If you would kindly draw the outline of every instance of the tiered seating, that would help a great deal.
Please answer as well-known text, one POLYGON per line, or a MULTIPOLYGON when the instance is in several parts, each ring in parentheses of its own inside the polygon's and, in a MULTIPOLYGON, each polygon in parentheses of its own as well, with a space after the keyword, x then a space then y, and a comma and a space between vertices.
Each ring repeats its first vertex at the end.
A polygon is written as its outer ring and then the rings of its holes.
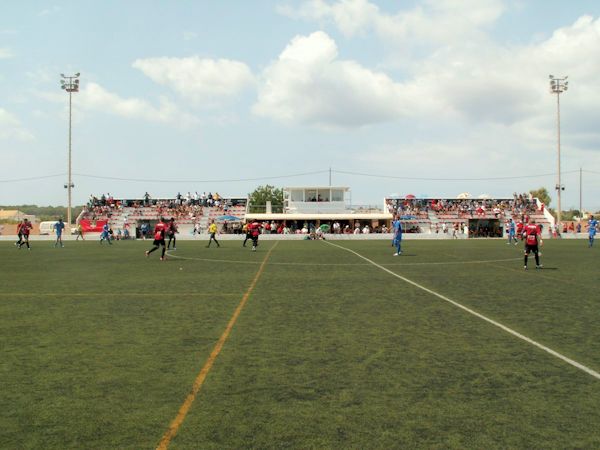
POLYGON ((114 230, 124 229, 127 224, 134 227, 145 221, 156 221, 161 217, 168 219, 175 218, 180 230, 191 231, 196 223, 199 223, 202 230, 206 230, 211 220, 223 215, 233 215, 237 217, 244 218, 246 210, 245 199, 223 199, 218 203, 222 206, 202 206, 196 203, 188 204, 184 202, 181 204, 174 199, 146 201, 140 200, 127 200, 96 203, 91 206, 86 207, 78 219, 99 220, 107 220, 114 230))

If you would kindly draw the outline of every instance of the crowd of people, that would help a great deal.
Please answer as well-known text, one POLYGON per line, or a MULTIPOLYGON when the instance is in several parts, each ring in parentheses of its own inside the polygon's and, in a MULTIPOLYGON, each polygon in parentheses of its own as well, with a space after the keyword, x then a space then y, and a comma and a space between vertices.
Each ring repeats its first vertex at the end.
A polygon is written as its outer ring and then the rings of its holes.
POLYGON ((94 220, 111 217, 116 211, 120 211, 124 207, 136 209, 149 208, 155 208, 156 216, 173 217, 179 220, 184 219, 189 219, 193 220, 200 217, 204 214, 204 208, 215 208, 223 214, 227 214, 233 206, 245 205, 245 199, 225 199, 218 193, 205 192, 201 194, 188 192, 185 196, 179 193, 172 199, 153 199, 147 191, 141 199, 116 199, 109 193, 100 196, 90 195, 89 201, 84 207, 84 217, 94 220))
POLYGON ((415 198, 395 199, 386 199, 386 205, 390 214, 398 214, 402 216, 427 216, 430 211, 439 214, 455 214, 460 218, 471 218, 492 216, 499 219, 507 210, 512 216, 535 213, 538 209, 536 201, 531 195, 526 193, 520 194, 514 193, 512 199, 473 199, 469 198, 459 199, 419 199, 415 198))

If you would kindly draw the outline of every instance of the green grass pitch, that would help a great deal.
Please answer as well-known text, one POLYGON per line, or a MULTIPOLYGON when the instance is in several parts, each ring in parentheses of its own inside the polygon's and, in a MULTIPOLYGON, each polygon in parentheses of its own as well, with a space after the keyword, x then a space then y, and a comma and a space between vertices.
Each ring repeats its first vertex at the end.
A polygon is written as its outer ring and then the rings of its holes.
MULTIPOLYGON (((349 252, 321 241, 262 241, 256 254, 236 241, 222 241, 222 248, 205 248, 205 241, 180 241, 174 258, 160 263, 158 253, 143 257, 151 242, 117 242, 111 247, 93 242, 65 242, 65 248, 54 248, 52 242, 32 241, 32 251, 18 250, 9 242, 0 242, 0 448, 152 449, 158 445, 271 248, 267 262, 238 319, 169 448, 177 449, 274 448, 600 448, 600 380, 423 290, 392 275, 349 252)), ((583 240, 546 241, 542 256, 543 270, 523 270, 522 249, 498 240, 404 241, 404 255, 394 258, 391 242, 387 241, 335 241, 401 276, 472 309, 592 369, 600 372, 600 296, 598 292, 600 248, 589 249, 583 240)))

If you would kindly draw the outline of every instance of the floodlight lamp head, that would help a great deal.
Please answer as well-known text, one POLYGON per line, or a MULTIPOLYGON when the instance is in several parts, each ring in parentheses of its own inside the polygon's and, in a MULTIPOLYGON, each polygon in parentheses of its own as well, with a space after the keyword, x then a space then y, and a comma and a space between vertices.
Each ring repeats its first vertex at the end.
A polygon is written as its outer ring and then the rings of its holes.
POLYGON ((549 75, 549 78, 552 79, 555 77, 553 75, 549 75))
POLYGON ((63 73, 59 74, 62 75, 60 76, 64 78, 65 76, 63 73))
POLYGON ((80 76, 80 72, 77 72, 75 75, 75 77, 79 77, 80 76))

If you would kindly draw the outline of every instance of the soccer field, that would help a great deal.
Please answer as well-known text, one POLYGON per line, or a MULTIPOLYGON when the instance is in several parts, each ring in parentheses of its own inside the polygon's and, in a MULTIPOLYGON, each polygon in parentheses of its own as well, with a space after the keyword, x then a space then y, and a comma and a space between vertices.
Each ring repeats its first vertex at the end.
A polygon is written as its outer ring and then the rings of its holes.
POLYGON ((0 386, 0 448, 156 448, 161 444, 173 449, 222 448, 600 448, 600 347, 599 248, 588 249, 584 240, 547 241, 542 250, 543 270, 536 270, 531 256, 528 271, 523 270, 522 249, 499 240, 405 241, 401 257, 394 257, 390 241, 262 241, 256 253, 241 247, 241 241, 224 241, 221 248, 205 248, 205 242, 181 241, 166 263, 158 260, 159 252, 143 257, 151 242, 131 241, 101 246, 97 241, 65 242, 65 248, 54 248, 50 241, 32 241, 32 251, 18 250, 9 242, 0 242, 0 386))

